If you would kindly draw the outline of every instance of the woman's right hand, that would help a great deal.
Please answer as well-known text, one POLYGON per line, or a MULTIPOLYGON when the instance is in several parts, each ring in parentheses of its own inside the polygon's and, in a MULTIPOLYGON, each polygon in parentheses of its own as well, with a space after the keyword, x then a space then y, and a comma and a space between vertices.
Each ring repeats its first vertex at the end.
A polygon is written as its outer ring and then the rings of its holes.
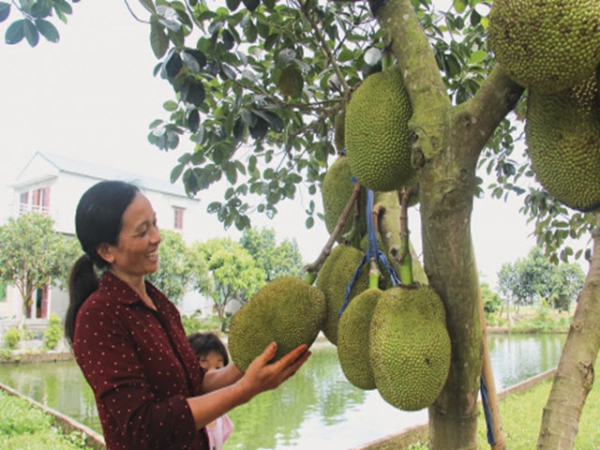
POLYGON ((306 362, 311 353, 306 344, 302 344, 282 357, 276 362, 268 364, 275 356, 277 349, 277 344, 273 341, 249 366, 239 383, 240 390, 247 396, 246 402, 259 393, 277 388, 284 382, 296 373, 301 366, 306 362))

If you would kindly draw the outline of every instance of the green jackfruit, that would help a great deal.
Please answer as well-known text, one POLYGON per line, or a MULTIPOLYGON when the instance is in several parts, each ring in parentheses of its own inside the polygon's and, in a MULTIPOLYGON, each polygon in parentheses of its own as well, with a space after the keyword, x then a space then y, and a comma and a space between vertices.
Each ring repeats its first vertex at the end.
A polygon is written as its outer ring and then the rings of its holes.
POLYGON ((352 173, 365 187, 374 191, 386 192, 399 189, 414 182, 416 173, 411 161, 411 147, 408 141, 408 122, 412 114, 412 109, 408 95, 404 86, 404 81, 399 67, 394 66, 386 70, 368 76, 353 94, 346 110, 345 131, 345 143, 352 173))
POLYGON ((343 373, 350 382, 357 387, 364 390, 376 389, 375 381, 369 355, 369 342, 371 319, 378 301, 383 291, 376 289, 367 289, 351 300, 340 318, 338 330, 338 343, 337 348, 338 356, 343 373))
POLYGON ((372 318, 370 332, 370 359, 376 385, 383 399, 398 409, 409 411, 420 410, 432 404, 443 388, 449 371, 451 356, 451 345, 446 326, 444 306, 439 296, 431 287, 424 285, 413 285, 408 287, 398 286, 386 290, 379 299, 372 318))
POLYGON ((264 286, 245 304, 238 311, 233 317, 228 338, 228 348, 234 363, 241 371, 245 372, 252 361, 263 352, 268 345, 274 341, 278 344, 277 353, 273 360, 277 360, 301 344, 306 344, 310 347, 317 337, 325 317, 325 298, 323 293, 317 288, 296 277, 286 276, 275 280, 264 286))
MULTIPOLYGON (((345 301, 347 287, 365 254, 352 246, 340 244, 333 248, 320 270, 315 285, 325 294, 326 308, 326 316, 322 328, 323 333, 330 342, 337 346, 338 337, 339 313, 345 301)), ((369 288, 369 263, 362 266, 350 292, 350 300, 369 288)), ((384 289, 392 284, 388 273, 382 273, 379 284, 380 288, 384 289)))
POLYGON ((538 181, 555 199, 574 209, 582 211, 591 211, 600 207, 600 99, 597 77, 593 76, 584 83, 575 87, 556 94, 546 95, 531 90, 528 95, 525 131, 529 157, 538 181))
MULTIPOLYGON (((355 184, 352 180, 352 176, 347 156, 339 155, 326 173, 321 188, 324 211, 324 217, 327 230, 331 234, 334 230, 342 213, 344 210, 355 188, 355 184)), ((356 204, 358 204, 357 231, 358 235, 365 235, 367 230, 367 226, 365 214, 366 202, 366 190, 362 187, 361 192, 356 204)), ((338 236, 337 241, 343 243, 343 236, 352 230, 356 208, 351 211, 348 217, 341 232, 338 236)))
POLYGON ((489 16, 489 36, 492 49, 499 63, 515 82, 529 89, 548 94, 556 93, 581 83, 593 74, 600 61, 600 2, 594 0, 494 0, 489 16))

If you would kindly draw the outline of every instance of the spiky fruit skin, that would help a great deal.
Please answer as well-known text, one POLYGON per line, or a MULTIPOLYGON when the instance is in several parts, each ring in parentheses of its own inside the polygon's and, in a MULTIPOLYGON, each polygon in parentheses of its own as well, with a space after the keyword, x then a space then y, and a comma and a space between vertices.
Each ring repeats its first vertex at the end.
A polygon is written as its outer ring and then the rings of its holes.
POLYGON ((376 386, 369 355, 370 327, 373 314, 378 301, 383 291, 376 289, 368 289, 352 299, 340 318, 338 329, 338 343, 337 348, 338 356, 343 373, 350 382, 357 387, 364 390, 373 390, 376 386))
POLYGON ((414 285, 411 287, 399 286, 387 289, 379 299, 372 318, 370 330, 370 353, 371 364, 377 388, 384 400, 399 409, 409 411, 415 411, 430 406, 441 392, 447 378, 451 359, 451 345, 446 326, 445 311, 442 301, 435 291, 427 285, 414 285))
POLYGON ((581 83, 593 73, 600 60, 600 2, 594 0, 494 0, 489 16, 489 32, 490 44, 498 62, 515 82, 527 88, 543 93, 556 93, 581 83))
MULTIPOLYGON (((355 184, 352 180, 352 175, 347 156, 339 155, 326 173, 321 188, 324 210, 324 217, 327 230, 331 234, 335 228, 341 215, 345 208, 355 188, 355 184)), ((366 193, 365 189, 361 189, 361 193, 358 199, 358 207, 359 215, 358 220, 359 232, 362 236, 366 233, 367 227, 365 214, 366 202, 366 193)), ((338 236, 337 242, 343 242, 343 235, 349 232, 352 227, 355 209, 353 209, 349 215, 341 232, 338 236)))
POLYGON ((318 334, 325 316, 325 298, 323 293, 317 288, 296 277, 290 276, 284 276, 271 282, 262 288, 245 304, 238 311, 233 317, 228 338, 228 347, 232 360, 241 371, 245 372, 252 361, 263 352, 268 345, 274 341, 278 345, 276 355, 272 362, 276 361, 301 344, 312 345, 318 334))
MULTIPOLYGON (((339 318, 339 313, 345 301, 345 291, 357 268, 364 257, 363 252, 351 246, 341 244, 334 247, 321 268, 316 281, 316 285, 325 295, 326 308, 325 319, 322 326, 322 330, 325 336, 332 344, 337 345, 339 318)), ((363 265, 350 293, 350 299, 369 287, 368 265, 363 265)))
POLYGON ((408 141, 408 122, 412 114, 412 109, 401 72, 397 65, 367 77, 354 93, 346 109, 345 132, 345 143, 352 173, 365 187, 374 191, 386 192, 399 189, 415 180, 416 173, 411 161, 411 148, 408 141))
POLYGON ((598 82, 596 76, 592 76, 585 83, 557 94, 547 95, 532 91, 528 95, 525 132, 532 168, 540 184, 557 200, 569 207, 584 212, 600 208, 600 95, 598 91, 598 82))

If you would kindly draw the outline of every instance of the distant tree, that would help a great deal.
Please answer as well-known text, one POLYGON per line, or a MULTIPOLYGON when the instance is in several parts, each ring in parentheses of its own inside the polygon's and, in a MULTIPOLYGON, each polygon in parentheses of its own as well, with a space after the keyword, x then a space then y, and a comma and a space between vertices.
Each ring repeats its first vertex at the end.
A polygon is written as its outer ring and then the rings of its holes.
POLYGON ((481 290, 483 304, 486 317, 499 311, 500 307, 502 303, 502 299, 498 293, 492 290, 489 284, 483 281, 480 286, 481 290))
POLYGON ((275 231, 271 228, 264 228, 260 229, 250 228, 246 228, 240 240, 241 245, 250 253, 254 260, 256 265, 264 270, 267 283, 283 276, 289 275, 301 277, 303 273, 302 269, 304 265, 296 240, 284 239, 280 245, 277 245, 275 231))
POLYGON ((527 257, 518 260, 513 264, 509 263, 503 264, 498 274, 499 291, 517 304, 531 304, 540 297, 557 308, 566 309, 572 300, 583 287, 585 275, 578 265, 561 263, 553 265, 543 254, 541 248, 537 247, 532 248, 527 257))
POLYGON ((24 317, 33 303, 33 296, 36 291, 49 284, 63 287, 71 267, 81 250, 75 240, 67 238, 53 229, 54 220, 38 212, 32 212, 15 218, 10 218, 6 224, 0 227, 0 279, 9 285, 14 285, 22 297, 24 317))
POLYGON ((202 255, 206 263, 209 275, 209 281, 197 284, 198 291, 212 299, 221 324, 221 331, 225 330, 227 323, 226 309, 229 304, 235 300, 243 304, 266 283, 266 276, 264 270, 256 266, 255 261, 247 250, 243 248, 241 244, 228 238, 215 238, 203 243, 193 243, 194 251, 202 255))
POLYGON ((194 286, 197 280, 206 278, 208 271, 204 260, 200 254, 194 254, 194 248, 187 246, 180 234, 175 231, 169 230, 161 230, 162 243, 159 248, 159 268, 155 273, 148 275, 148 280, 158 288, 171 300, 176 304, 179 304, 190 287, 194 286))

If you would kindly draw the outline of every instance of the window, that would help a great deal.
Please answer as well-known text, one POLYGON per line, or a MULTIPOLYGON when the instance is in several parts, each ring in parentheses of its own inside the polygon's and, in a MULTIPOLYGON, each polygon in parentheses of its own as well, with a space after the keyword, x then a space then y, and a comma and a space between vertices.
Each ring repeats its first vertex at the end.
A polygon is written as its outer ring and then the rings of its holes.
POLYGON ((50 191, 50 187, 46 187, 33 190, 30 192, 24 192, 20 194, 20 204, 19 211, 21 215, 27 212, 35 211, 40 212, 45 215, 49 215, 50 191))
POLYGON ((174 207, 174 229, 178 230, 182 230, 184 222, 183 223, 185 209, 183 208, 178 207, 174 207))

